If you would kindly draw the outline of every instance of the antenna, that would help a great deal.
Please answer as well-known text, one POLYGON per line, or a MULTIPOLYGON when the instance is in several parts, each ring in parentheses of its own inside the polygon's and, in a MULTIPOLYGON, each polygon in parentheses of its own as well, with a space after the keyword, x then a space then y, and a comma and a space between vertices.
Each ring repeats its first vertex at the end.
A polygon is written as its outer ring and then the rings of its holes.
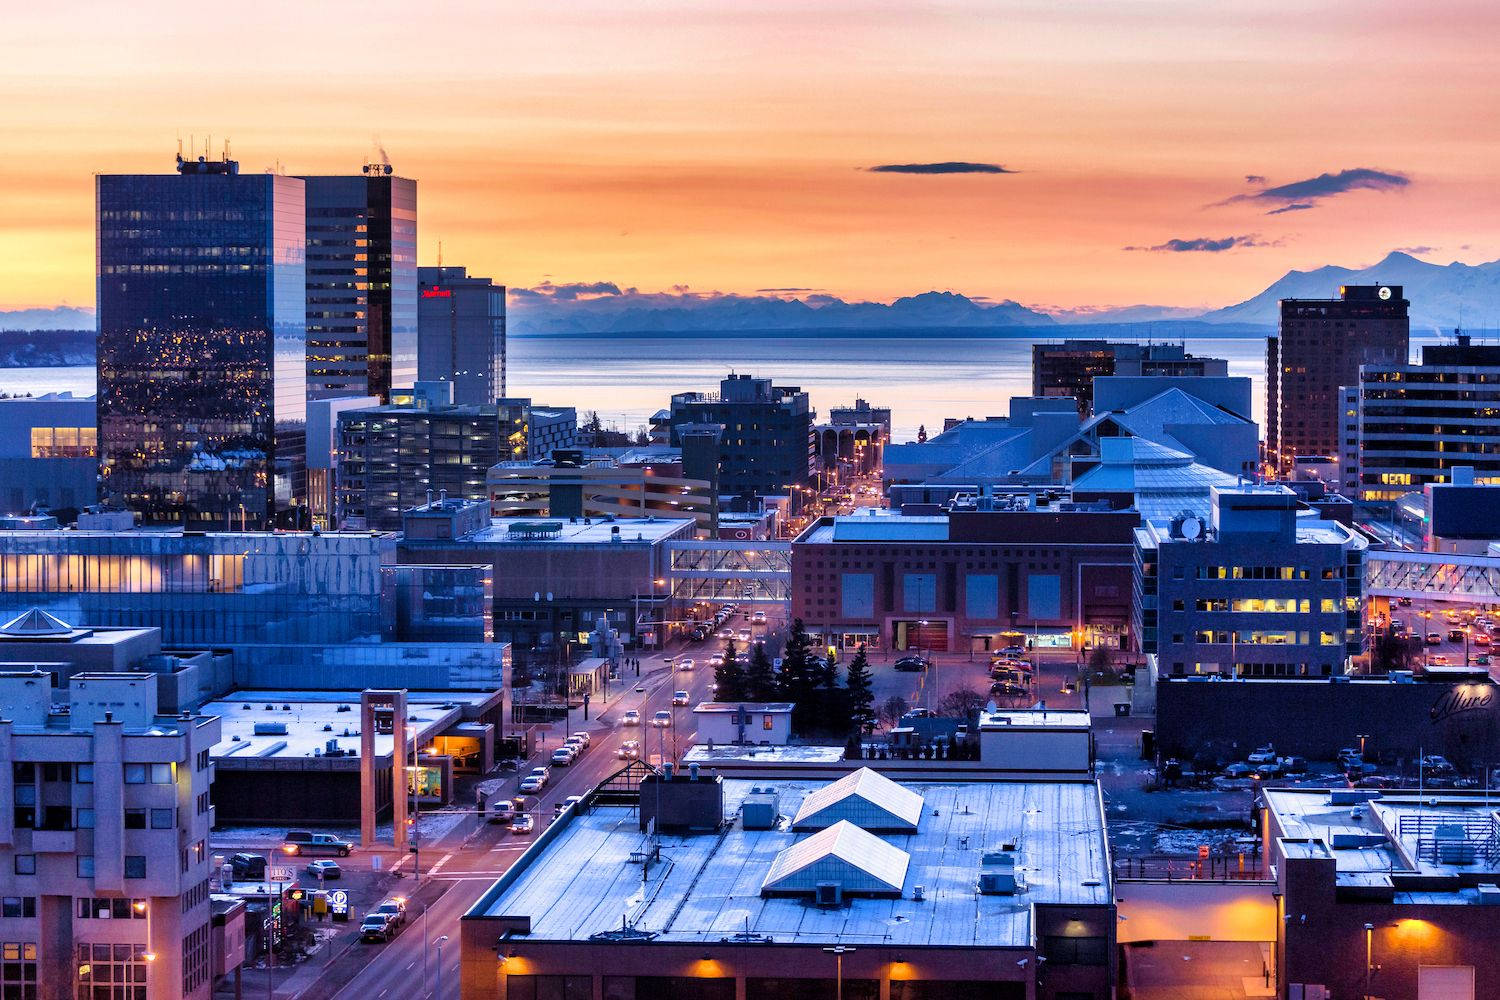
MULTIPOLYGON (((437 264, 439 269, 441 269, 443 265, 443 255, 442 240, 439 238, 438 245, 437 264)), ((439 276, 441 280, 441 275, 439 275, 439 276)))

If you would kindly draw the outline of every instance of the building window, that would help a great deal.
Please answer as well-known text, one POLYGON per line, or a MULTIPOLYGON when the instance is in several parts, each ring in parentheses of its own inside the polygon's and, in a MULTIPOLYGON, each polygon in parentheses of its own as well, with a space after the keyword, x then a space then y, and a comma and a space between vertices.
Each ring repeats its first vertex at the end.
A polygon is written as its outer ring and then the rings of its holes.
POLYGON ((90 855, 78 855, 76 858, 76 873, 79 878, 94 878, 95 861, 94 856, 90 855))
POLYGON ((152 829, 175 829, 175 810, 170 808, 156 808, 150 810, 150 821, 152 829))
POLYGON ((3 897, 0 901, 0 916, 7 918, 34 918, 36 914, 36 897, 32 896, 24 897, 3 897))
POLYGON ((123 779, 125 784, 139 784, 146 783, 148 775, 147 765, 138 763, 126 763, 123 768, 123 779))
POLYGON ((124 874, 126 878, 146 878, 146 856, 131 856, 127 855, 124 859, 124 874))
POLYGON ((1101 936, 1081 937, 1071 937, 1052 935, 1043 938, 1043 953, 1048 962, 1058 965, 1079 965, 1098 966, 1108 964, 1109 956, 1107 939, 1101 936))
POLYGON ((78 829, 92 829, 95 825, 95 811, 90 808, 78 808, 75 814, 75 827, 78 829))
POLYGON ((150 779, 151 783, 160 784, 171 784, 174 780, 174 766, 170 763, 160 763, 150 765, 150 779))
MULTIPOLYGON (((592 1000, 592 977, 588 975, 516 975, 507 977, 507 1000, 592 1000)), ((636 995, 634 991, 628 994, 629 1000, 633 1000, 636 995)), ((611 996, 606 989, 606 997, 611 996)))
POLYGON ((147 810, 138 808, 124 810, 124 828, 128 830, 141 830, 146 829, 146 822, 147 810))
POLYGON ((17 875, 36 875, 36 854, 16 854, 14 857, 14 873, 17 875))
POLYGON ((78 945, 77 964, 80 969, 88 967, 88 974, 79 976, 80 986, 79 997, 91 1000, 146 1000, 146 965, 144 944, 95 943, 78 945))
POLYGON ((28 942, 0 942, 0 990, 6 1000, 34 1000, 38 995, 38 968, 36 943, 28 942))
POLYGON ((75 765, 75 782, 80 783, 92 783, 94 780, 94 765, 90 763, 88 764, 79 764, 75 765))

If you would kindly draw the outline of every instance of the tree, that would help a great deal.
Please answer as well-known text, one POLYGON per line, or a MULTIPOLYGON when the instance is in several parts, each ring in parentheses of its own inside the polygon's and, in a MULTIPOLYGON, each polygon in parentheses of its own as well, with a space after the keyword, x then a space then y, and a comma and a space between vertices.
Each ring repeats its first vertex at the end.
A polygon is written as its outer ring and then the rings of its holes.
POLYGON ((1109 647, 1100 643, 1091 650, 1087 663, 1090 674, 1105 675, 1111 673, 1114 663, 1113 653, 1109 647))
POLYGON ((801 619, 794 620, 783 653, 783 663, 781 671, 781 686, 785 696, 795 703, 793 718, 795 729, 800 733, 806 733, 819 716, 814 701, 814 695, 819 685, 822 667, 813 664, 812 641, 801 619))
POLYGON ((715 700, 723 702, 738 702, 748 700, 753 700, 747 689, 746 672, 737 655, 734 640, 726 640, 723 661, 715 667, 715 700))
POLYGON ((862 644, 847 668, 846 677, 847 700, 851 726, 856 733, 869 734, 874 730, 878 718, 873 706, 874 699, 871 674, 865 648, 862 644))
POLYGON ((762 643, 756 643, 751 652, 748 667, 745 672, 746 699, 750 701, 759 702, 769 702, 777 700, 781 694, 778 679, 770 657, 762 643))
POLYGON ((927 440, 927 433, 925 429, 925 424, 919 425, 917 439, 918 443, 925 443, 927 440))
POLYGON ((987 700, 985 695, 971 689, 964 688, 950 692, 939 701, 935 714, 946 717, 968 718, 970 714, 983 708, 987 700))
POLYGON ((877 713, 880 722, 889 729, 897 726, 910 707, 909 703, 899 695, 893 695, 885 700, 880 706, 877 713))

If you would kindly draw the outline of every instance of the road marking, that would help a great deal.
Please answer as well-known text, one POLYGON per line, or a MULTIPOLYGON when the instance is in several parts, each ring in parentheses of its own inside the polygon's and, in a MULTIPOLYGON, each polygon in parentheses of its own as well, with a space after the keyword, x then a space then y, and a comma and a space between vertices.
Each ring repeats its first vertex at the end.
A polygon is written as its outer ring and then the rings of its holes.
POLYGON ((451 852, 441 857, 429 871, 429 874, 436 874, 451 858, 453 856, 451 852))

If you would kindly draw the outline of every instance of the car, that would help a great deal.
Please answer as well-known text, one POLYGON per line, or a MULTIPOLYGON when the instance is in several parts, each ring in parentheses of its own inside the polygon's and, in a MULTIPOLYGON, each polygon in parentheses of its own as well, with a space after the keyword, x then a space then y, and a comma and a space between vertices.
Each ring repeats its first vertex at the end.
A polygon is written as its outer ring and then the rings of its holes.
POLYGON ((708 666, 715 668, 723 664, 725 660, 725 656, 723 652, 715 652, 708 657, 708 666))
POLYGON ((1223 775, 1227 778, 1236 779, 1249 777, 1252 773, 1252 769, 1248 764, 1240 763, 1233 763, 1224 768, 1223 775))
POLYGON ((509 826, 509 832, 514 835, 526 835, 532 833, 535 827, 535 819, 529 814, 521 814, 514 817, 509 826))
POLYGON ((693 658, 687 657, 683 657, 677 661, 676 666, 678 670, 687 671, 692 671, 695 667, 695 662, 693 658))
POLYGON ((903 656, 895 661, 894 670, 902 672, 922 672, 928 669, 929 662, 921 656, 903 656))
POLYGON ((583 800, 583 796, 579 795, 571 795, 554 804, 554 818, 558 817, 569 807, 578 804, 583 800))
POLYGON ((550 758, 553 765, 562 766, 568 766, 576 759, 577 751, 570 746, 562 746, 553 751, 550 758))
POLYGON ((1449 657, 1443 654, 1434 654, 1427 657, 1427 664, 1431 666, 1447 666, 1450 662, 1449 657))
POLYGON ((546 785, 550 777, 550 770, 539 766, 522 778, 519 784, 519 790, 524 793, 535 793, 541 791, 546 785))
POLYGON ((592 738, 589 732, 580 730, 569 737, 569 740, 579 742, 586 748, 591 747, 592 738))
POLYGON ((1412 598, 1408 597, 1400 597, 1397 602, 1400 607, 1408 607, 1412 606, 1412 598))
POLYGON ((1491 637, 1486 633, 1482 631, 1474 632, 1473 639, 1474 645, 1481 646, 1487 646, 1491 644, 1491 637))
POLYGON ((1301 774, 1306 773, 1308 766, 1308 762, 1305 757, 1299 756, 1290 756, 1279 759, 1283 769, 1286 774, 1301 774))
POLYGON ((505 798, 498 798, 489 803, 486 810, 487 821, 491 823, 508 823, 514 816, 517 810, 513 800, 505 798))
POLYGON ((1247 762, 1253 766, 1259 766, 1276 761, 1276 755, 1272 746, 1267 745, 1259 748, 1247 756, 1247 762))
POLYGON ((1266 779, 1280 777, 1283 772, 1283 767, 1277 762, 1273 761, 1257 766, 1254 772, 1254 777, 1258 779, 1266 779))
POLYGON ((327 833, 315 833, 304 830, 290 830, 286 835, 282 848, 285 854, 297 856, 327 855, 348 856, 352 849, 352 844, 327 833))
POLYGON ((394 930, 389 919, 385 915, 377 913, 369 913, 362 919, 360 926, 360 939, 367 942, 385 942, 390 940, 394 930))
POLYGON ((734 630, 726 628, 721 630, 718 634, 719 639, 728 641, 735 639, 735 634, 734 630))
POLYGON ((641 724, 641 716, 639 711, 632 709, 625 712, 622 720, 622 724, 628 726, 637 726, 641 724))
POLYGON ((741 642, 748 642, 752 639, 752 634, 751 630, 747 628, 739 629, 738 637, 741 642))
POLYGON ((637 740, 625 740, 616 751, 617 758, 627 760, 632 760, 640 758, 640 742, 637 740))
POLYGON ((690 699, 688 690, 678 690, 673 692, 672 703, 675 706, 685 706, 689 704, 690 699))
POLYGON ((1025 650, 1022 646, 1013 644, 1000 649, 1001 655, 1010 656, 1021 657, 1025 655, 1025 650))
POLYGON ((394 927, 398 927, 404 924, 407 918, 406 901, 404 897, 390 897, 377 906, 371 913, 382 914, 388 918, 394 927))
POLYGON ((1442 637, 1440 633, 1436 632, 1430 632, 1426 634, 1425 641, 1427 645, 1440 645, 1442 641, 1442 637))
POLYGON ((325 881, 341 879, 342 870, 336 860, 322 859, 309 863, 304 870, 311 877, 325 881))
POLYGON ((672 712, 665 710, 658 710, 653 716, 651 723, 652 726, 660 728, 667 728, 672 726, 672 712))
POLYGON ((1460 628, 1450 628, 1447 632, 1447 639, 1451 642, 1460 642, 1465 639, 1466 633, 1464 629, 1460 628))
POLYGON ((1439 755, 1427 755, 1421 758, 1421 766, 1425 771, 1440 774, 1451 774, 1456 770, 1446 757, 1439 755))
POLYGON ((755 611, 751 618, 752 624, 761 625, 766 624, 767 618, 765 611, 755 611))
POLYGON ((226 862, 230 866, 232 875, 235 879, 246 880, 260 880, 265 878, 267 862, 264 856, 247 852, 232 854, 226 862))

